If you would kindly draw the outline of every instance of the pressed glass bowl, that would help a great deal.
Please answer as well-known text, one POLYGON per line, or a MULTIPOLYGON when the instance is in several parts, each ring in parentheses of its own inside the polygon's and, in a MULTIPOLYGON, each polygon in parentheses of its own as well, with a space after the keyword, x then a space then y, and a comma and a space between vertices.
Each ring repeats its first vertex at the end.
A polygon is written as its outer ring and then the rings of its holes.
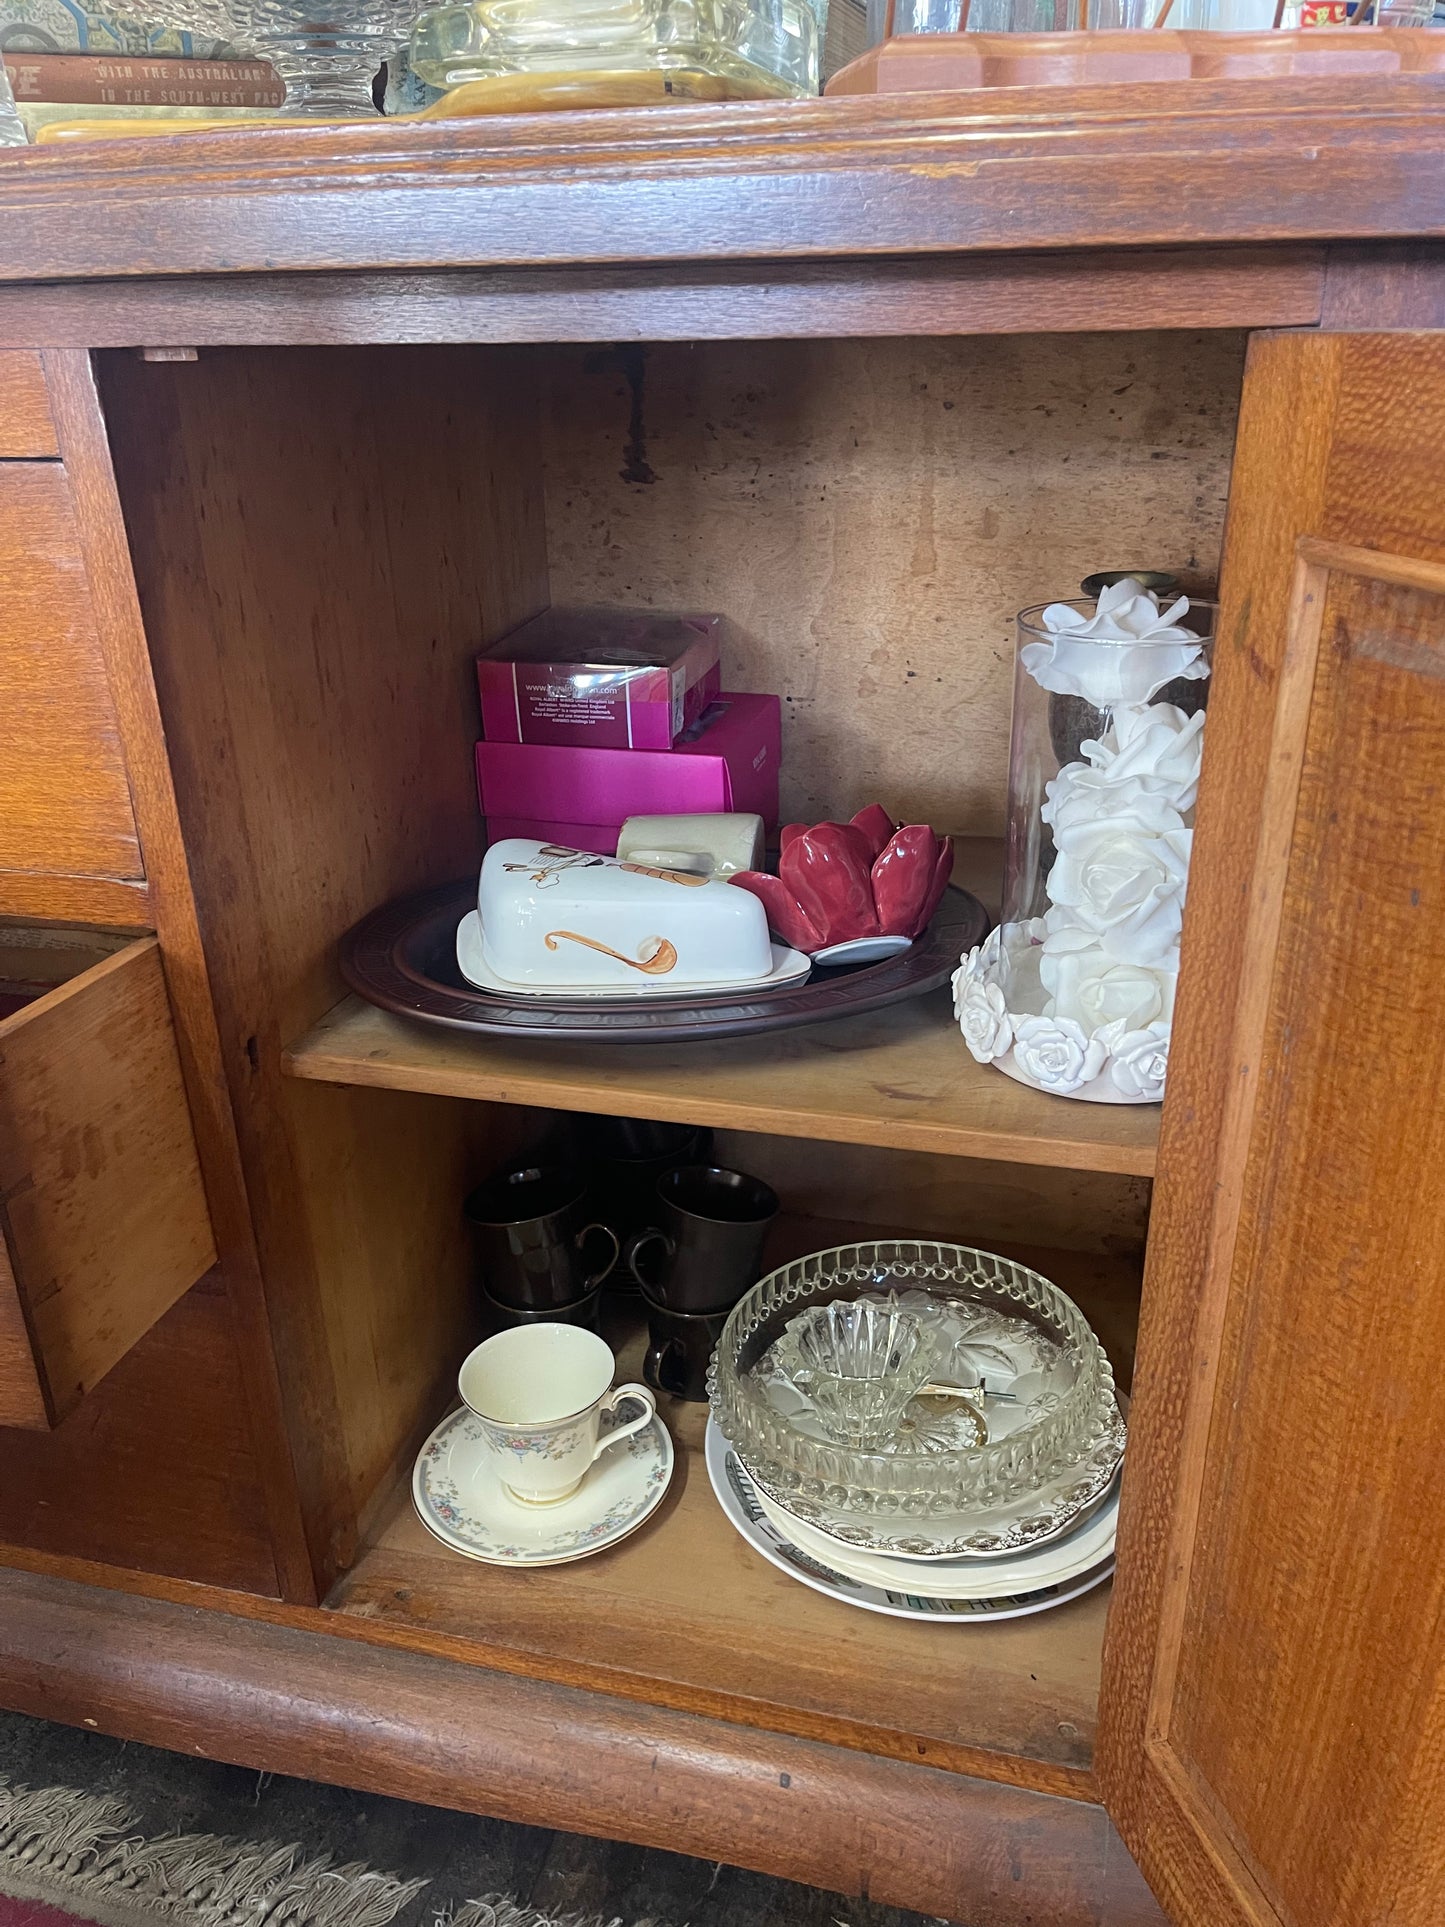
POLYGON ((846 1511, 923 1517, 1007 1506, 1094 1457, 1120 1432, 1111 1366, 1088 1322, 1067 1294, 1028 1267, 978 1249, 927 1242, 888 1241, 835 1248, 802 1258, 762 1279, 734 1308, 715 1353, 708 1381, 712 1409, 725 1436, 784 1504, 790 1494, 846 1511), (1000 1402, 990 1406, 990 1439, 942 1451, 928 1426, 900 1430, 888 1443, 853 1446, 829 1438, 781 1394, 798 1355, 793 1323, 811 1308, 839 1301, 886 1300, 893 1293, 935 1321, 947 1339, 935 1368, 941 1379, 981 1385, 1000 1402))

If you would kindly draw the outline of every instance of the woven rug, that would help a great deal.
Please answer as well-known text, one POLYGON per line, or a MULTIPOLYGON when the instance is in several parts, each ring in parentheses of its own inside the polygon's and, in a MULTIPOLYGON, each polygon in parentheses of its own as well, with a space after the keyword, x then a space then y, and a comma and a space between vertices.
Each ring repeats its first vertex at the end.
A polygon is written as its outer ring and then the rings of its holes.
POLYGON ((37 1903, 7 1899, 0 1895, 0 1927, 76 1927, 80 1917, 37 1903))
POLYGON ((664 1850, 532 1827, 220 1763, 197 1754, 171 1752, 0 1710, 0 1927, 319 1927, 342 1921, 349 1927, 721 1927, 934 1927, 924 1916, 664 1850))
MULTIPOLYGON (((195 1833, 148 1839, 136 1830, 134 1818, 121 1800, 66 1787, 29 1787, 0 1778, 0 1927, 316 1927, 388 1927, 429 1883, 423 1879, 405 1880, 355 1861, 337 1865, 329 1854, 307 1854, 299 1846, 195 1833)), ((487 1896, 431 1913, 431 1927, 624 1927, 622 1920, 549 1915, 500 1896, 487 1896)))

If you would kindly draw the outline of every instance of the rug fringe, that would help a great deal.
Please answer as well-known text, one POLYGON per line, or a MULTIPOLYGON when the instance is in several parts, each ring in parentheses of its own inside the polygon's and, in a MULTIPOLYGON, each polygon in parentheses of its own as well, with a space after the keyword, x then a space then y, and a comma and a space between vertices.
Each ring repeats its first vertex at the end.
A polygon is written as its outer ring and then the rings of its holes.
POLYGON ((95 1915, 104 1927, 128 1927, 132 1921, 163 1919, 177 1927, 385 1927, 429 1883, 373 1872, 360 1862, 334 1866, 330 1854, 308 1857, 299 1846, 248 1842, 201 1834, 151 1840, 126 1835, 135 1822, 122 1802, 61 1787, 30 1789, 0 1778, 0 1890, 26 1890, 16 1897, 71 1904, 95 1915))
MULTIPOLYGON (((503 1896, 489 1896, 464 1903, 454 1910, 441 1912, 436 1918, 433 1927, 628 1927, 620 1916, 608 1918, 600 1915, 554 1915, 523 1906, 503 1896)), ((631 1927, 658 1927, 655 1921, 648 1919, 633 1923, 631 1927)))

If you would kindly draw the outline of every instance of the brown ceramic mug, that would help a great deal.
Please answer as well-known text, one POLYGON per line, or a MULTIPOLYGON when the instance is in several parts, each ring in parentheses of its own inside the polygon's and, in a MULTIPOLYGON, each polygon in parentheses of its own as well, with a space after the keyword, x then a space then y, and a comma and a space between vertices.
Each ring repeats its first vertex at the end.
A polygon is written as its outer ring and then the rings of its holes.
POLYGON ((780 1206, 776 1193, 759 1179, 715 1166, 691 1165, 669 1171, 657 1182, 655 1198, 658 1221, 629 1241, 624 1259, 642 1291, 655 1303, 680 1313, 705 1315, 730 1308, 758 1278, 765 1236, 780 1206))

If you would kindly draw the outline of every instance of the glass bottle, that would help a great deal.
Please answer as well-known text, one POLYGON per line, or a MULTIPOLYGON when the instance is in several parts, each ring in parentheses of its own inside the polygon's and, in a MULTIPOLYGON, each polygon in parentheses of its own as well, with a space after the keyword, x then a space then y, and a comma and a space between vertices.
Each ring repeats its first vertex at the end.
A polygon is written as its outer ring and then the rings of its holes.
POLYGON ((0 58, 0 145, 23 145, 27 143, 27 133, 17 111, 10 81, 2 58, 0 58))

